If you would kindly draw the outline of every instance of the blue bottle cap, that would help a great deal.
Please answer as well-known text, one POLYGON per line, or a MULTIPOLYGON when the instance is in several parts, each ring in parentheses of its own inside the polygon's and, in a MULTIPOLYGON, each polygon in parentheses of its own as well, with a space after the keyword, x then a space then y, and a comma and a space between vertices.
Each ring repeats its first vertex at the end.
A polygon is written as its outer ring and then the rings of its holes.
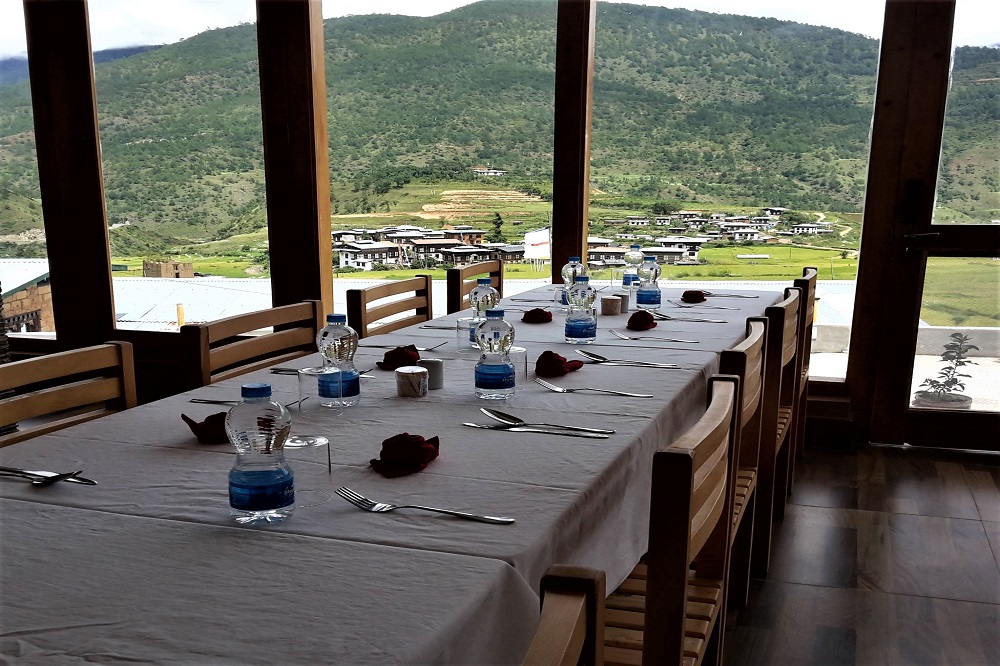
POLYGON ((631 274, 627 274, 623 276, 623 285, 627 285, 631 283, 633 279, 633 277, 631 274))
POLYGON ((326 321, 329 323, 346 323, 347 319, 346 314, 328 314, 326 317, 326 321))
POLYGON ((576 283, 582 283, 586 284, 589 283, 589 276, 578 276, 574 279, 576 283))
POLYGON ((484 278, 477 278, 477 284, 480 285, 491 285, 492 283, 492 279, 488 277, 484 278))
POLYGON ((504 318, 504 310, 498 308, 486 309, 486 314, 487 318, 504 318))
POLYGON ((647 261, 655 261, 655 256, 645 256, 644 260, 647 261))
POLYGON ((641 249, 641 246, 637 244, 634 244, 630 246, 630 249, 634 250, 641 249))
POLYGON ((572 256, 568 258, 569 262, 580 262, 580 257, 578 256, 572 256))
POLYGON ((256 398, 271 397, 271 385, 267 383, 250 383, 242 385, 241 390, 241 397, 246 398, 256 398))

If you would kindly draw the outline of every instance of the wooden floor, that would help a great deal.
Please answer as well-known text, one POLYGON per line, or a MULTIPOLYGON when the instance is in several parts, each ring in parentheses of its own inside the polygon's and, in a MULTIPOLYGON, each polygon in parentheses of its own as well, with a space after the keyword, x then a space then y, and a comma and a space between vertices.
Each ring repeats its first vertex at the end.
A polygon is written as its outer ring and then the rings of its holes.
POLYGON ((750 605, 729 622, 726 665, 952 664, 965 666, 1000 664, 1000 457, 874 446, 862 452, 809 451, 799 460, 794 495, 776 532, 770 569, 766 579, 752 581, 750 605))

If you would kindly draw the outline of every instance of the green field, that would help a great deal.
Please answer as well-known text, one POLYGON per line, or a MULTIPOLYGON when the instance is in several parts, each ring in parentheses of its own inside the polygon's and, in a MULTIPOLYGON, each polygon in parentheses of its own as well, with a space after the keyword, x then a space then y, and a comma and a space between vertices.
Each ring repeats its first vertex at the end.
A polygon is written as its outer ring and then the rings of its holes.
POLYGON ((1000 327, 1000 260, 985 258, 949 258, 933 257, 928 259, 920 318, 933 326, 1000 327))

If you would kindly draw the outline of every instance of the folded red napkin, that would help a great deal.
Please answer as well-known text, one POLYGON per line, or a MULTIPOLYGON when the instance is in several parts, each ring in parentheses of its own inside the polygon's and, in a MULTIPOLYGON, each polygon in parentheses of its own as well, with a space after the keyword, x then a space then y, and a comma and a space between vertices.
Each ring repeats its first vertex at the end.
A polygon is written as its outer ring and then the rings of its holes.
POLYGON ((420 356, 415 345, 411 344, 412 345, 400 346, 385 352, 383 360, 376 362, 376 365, 383 370, 394 370, 400 367, 411 365, 415 365, 420 358, 420 356))
POLYGON ((429 463, 439 456, 439 438, 435 436, 425 440, 423 436, 401 433, 383 441, 379 458, 371 459, 370 464, 375 471, 388 478, 394 478, 418 472, 426 468, 429 463))
POLYGON ((706 293, 700 290, 687 290, 682 293, 681 299, 683 302, 690 303, 695 303, 704 302, 706 299, 706 293))
POLYGON ((551 351, 547 350, 542 353, 536 361, 535 370, 536 375, 542 377, 557 377, 565 375, 582 367, 584 363, 578 360, 568 361, 566 358, 551 351))
POLYGON ((521 321, 527 323, 547 323, 552 321, 553 317, 552 313, 542 308, 533 308, 533 309, 526 311, 522 317, 521 321))
POLYGON ((626 325, 627 330, 641 331, 648 330, 657 326, 657 323, 649 312, 641 310, 634 313, 629 319, 626 325))
POLYGON ((182 413, 181 417, 195 435, 200 443, 205 444, 225 444, 229 443, 225 428, 225 420, 228 413, 224 411, 209 415, 201 422, 197 422, 182 413))

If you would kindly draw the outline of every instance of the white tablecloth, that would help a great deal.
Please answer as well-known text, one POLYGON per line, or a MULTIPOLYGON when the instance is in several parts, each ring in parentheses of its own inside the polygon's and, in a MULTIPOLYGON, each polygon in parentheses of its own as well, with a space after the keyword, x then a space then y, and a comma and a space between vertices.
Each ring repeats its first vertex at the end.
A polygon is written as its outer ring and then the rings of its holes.
MULTIPOLYGON (((663 309, 670 314, 722 319, 727 323, 662 322, 648 334, 699 340, 696 344, 620 340, 607 332, 611 326, 624 331, 628 315, 599 318, 598 342, 586 348, 609 357, 676 362, 678 370, 589 365, 554 382, 565 387, 594 386, 655 394, 652 400, 583 393, 555 394, 533 383, 497 407, 529 420, 613 428, 618 432, 605 440, 472 429, 461 422, 491 422, 477 410, 487 404, 473 395, 472 379, 477 353, 456 349, 454 331, 417 327, 364 340, 355 361, 360 369, 373 367, 386 351, 370 345, 448 341, 444 347, 422 355, 445 359, 446 387, 421 399, 396 398, 393 373, 376 369, 362 384, 362 403, 338 416, 319 410, 293 411, 293 432, 326 434, 332 440, 333 472, 328 474, 322 448, 288 452, 299 489, 329 492, 343 485, 376 499, 447 507, 516 518, 514 526, 494 526, 414 511, 365 514, 335 496, 327 503, 299 508, 292 519, 267 531, 291 537, 321 537, 320 543, 360 543, 392 549, 499 560, 512 566, 528 589, 536 590, 543 571, 555 562, 605 569, 612 588, 622 581, 646 548, 651 453, 689 428, 704 411, 706 378, 718 368, 718 352, 743 338, 746 316, 758 315, 780 295, 759 292, 759 298, 712 300, 740 310, 663 309), (419 474, 387 480, 371 470, 368 460, 378 456, 381 441, 403 431, 441 438, 441 456, 419 474)), ((0 497, 155 519, 234 529, 228 515, 226 475, 234 460, 230 445, 199 445, 179 418, 182 412, 199 420, 226 407, 189 403, 189 396, 236 399, 242 382, 269 381, 276 399, 286 403, 298 398, 296 377, 260 371, 0 450, 0 464, 38 469, 82 469, 102 483, 94 488, 63 483, 44 490, 13 482, 0 482, 0 497)), ((573 359, 575 346, 563 342, 561 314, 547 325, 519 324, 520 312, 509 311, 517 328, 516 343, 526 347, 531 364, 546 348, 573 359)), ((299 368, 318 363, 318 355, 289 364, 299 368)), ((435 327, 455 322, 457 314, 432 322, 435 327)), ((680 296, 665 289, 666 298, 680 296)))
POLYGON ((33 664, 126 663, 189 664, 515 664, 526 647, 537 621, 537 598, 512 568, 500 561, 322 539, 250 529, 161 520, 16 500, 0 500, 3 536, 0 552, 2 601, 0 647, 3 663, 33 664))

